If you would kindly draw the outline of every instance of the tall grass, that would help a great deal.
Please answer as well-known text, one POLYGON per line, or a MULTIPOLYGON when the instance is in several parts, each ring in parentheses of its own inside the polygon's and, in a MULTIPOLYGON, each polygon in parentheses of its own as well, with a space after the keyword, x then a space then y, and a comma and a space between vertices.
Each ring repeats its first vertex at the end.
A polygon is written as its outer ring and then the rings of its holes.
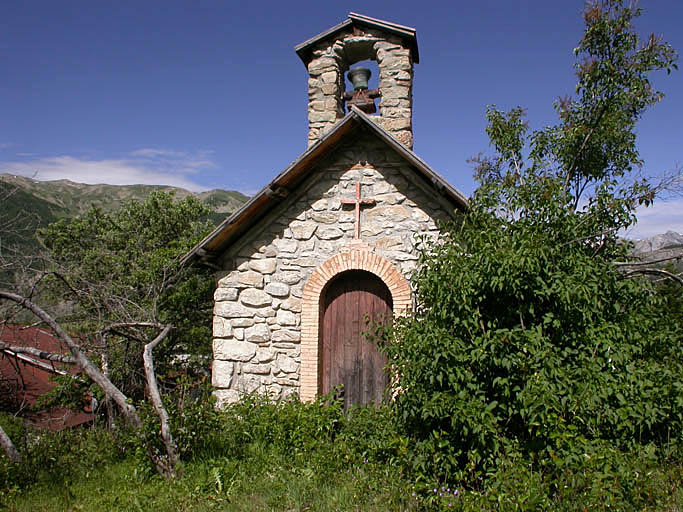
POLYGON ((26 430, 17 422, 0 415, 0 423, 17 440, 25 460, 19 466, 0 455, 0 508, 14 511, 103 510, 194 510, 285 511, 488 510, 681 510, 683 506, 683 468, 679 452, 658 453, 651 447, 625 454, 607 446, 586 455, 583 461, 568 461, 565 473, 552 479, 530 461, 512 457, 502 458, 496 470, 469 487, 436 482, 419 481, 409 472, 410 444, 397 430, 389 409, 360 408, 344 413, 340 404, 332 401, 304 404, 294 401, 270 403, 254 396, 219 413, 207 399, 173 409, 174 429, 183 448, 181 477, 169 482, 156 474, 143 455, 156 427, 150 417, 144 430, 136 432, 122 430, 112 433, 99 429, 69 431, 53 434, 38 433, 26 430))

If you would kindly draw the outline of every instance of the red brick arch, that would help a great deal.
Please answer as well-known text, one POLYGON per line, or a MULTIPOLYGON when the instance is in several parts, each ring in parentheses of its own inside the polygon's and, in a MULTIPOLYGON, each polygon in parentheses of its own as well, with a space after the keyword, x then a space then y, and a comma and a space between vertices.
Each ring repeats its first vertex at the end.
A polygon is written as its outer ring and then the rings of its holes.
POLYGON ((411 292, 409 283, 390 261, 367 249, 359 249, 355 248, 332 257, 316 268, 306 283, 303 290, 301 321, 301 349, 300 398, 304 401, 314 400, 319 391, 319 374, 318 370, 319 353, 321 296, 326 285, 337 275, 348 270, 362 270, 370 272, 380 278, 388 288, 392 296, 394 316, 404 315, 411 308, 411 292))

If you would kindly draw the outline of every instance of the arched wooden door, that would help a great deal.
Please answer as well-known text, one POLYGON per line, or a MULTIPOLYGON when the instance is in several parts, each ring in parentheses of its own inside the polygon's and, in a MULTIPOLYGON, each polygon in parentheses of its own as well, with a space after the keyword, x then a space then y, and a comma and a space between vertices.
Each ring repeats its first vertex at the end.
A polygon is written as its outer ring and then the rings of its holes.
POLYGON ((323 301, 322 336, 320 355, 320 366, 321 390, 323 394, 329 393, 336 386, 343 385, 345 408, 352 404, 368 404, 381 402, 387 383, 387 378, 383 370, 386 364, 386 358, 378 350, 376 346, 362 334, 367 331, 366 318, 389 322, 392 316, 392 298, 389 290, 382 280, 370 272, 359 270, 345 271, 338 276, 325 288, 323 301))

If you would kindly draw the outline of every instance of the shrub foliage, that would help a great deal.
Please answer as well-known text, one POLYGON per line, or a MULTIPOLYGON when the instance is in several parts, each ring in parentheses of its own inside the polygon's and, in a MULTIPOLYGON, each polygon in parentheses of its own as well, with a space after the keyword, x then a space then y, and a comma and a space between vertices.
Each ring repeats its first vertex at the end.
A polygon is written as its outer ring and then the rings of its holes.
POLYGON ((641 450, 641 446, 670 447, 683 440, 681 315, 667 316, 668 307, 649 283, 625 278, 613 263, 628 258, 628 248, 616 234, 635 220, 635 207, 652 202, 657 188, 644 180, 628 180, 629 171, 640 165, 633 129, 643 111, 662 97, 649 83, 650 72, 675 67, 675 51, 653 36, 641 45, 631 23, 639 11, 613 1, 590 4, 585 12, 586 32, 577 49, 577 99, 561 99, 557 104, 559 124, 530 133, 520 107, 506 113, 489 108, 487 129, 495 155, 477 158, 476 176, 480 182, 467 214, 445 228, 442 239, 426 242, 421 264, 413 279, 417 294, 417 313, 396 325, 384 344, 401 389, 393 403, 399 420, 413 442, 412 465, 423 480, 476 482, 477 478, 494 472, 501 461, 519 458, 554 475, 582 467, 595 457, 619 458, 609 450, 641 450))

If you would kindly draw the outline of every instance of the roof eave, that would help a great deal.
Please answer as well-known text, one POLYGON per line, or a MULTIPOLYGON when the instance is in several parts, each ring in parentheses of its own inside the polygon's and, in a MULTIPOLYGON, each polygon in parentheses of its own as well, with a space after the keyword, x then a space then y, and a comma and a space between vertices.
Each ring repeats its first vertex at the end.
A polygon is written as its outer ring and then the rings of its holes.
POLYGON ((287 196, 281 192, 282 187, 289 191, 284 185, 288 185, 292 182, 298 181, 299 176, 295 176, 287 183, 283 184, 284 179, 288 177, 300 166, 311 166, 326 153, 329 148, 341 137, 344 128, 349 126, 357 116, 355 112, 350 112, 336 124, 334 128, 322 136, 319 140, 296 159, 284 170, 239 209, 229 216, 182 258, 179 263, 184 264, 197 257, 207 253, 211 253, 220 246, 220 238, 227 238, 228 230, 233 232, 238 231, 240 226, 236 224, 243 220, 252 221, 254 215, 260 215, 260 206, 268 202, 270 198, 279 196, 283 198, 287 196))
POLYGON ((182 258, 180 262, 184 264, 198 257, 205 260, 225 249, 230 239, 245 231, 249 226, 260 219, 273 207, 288 196, 289 192, 307 175, 308 170, 317 164, 342 137, 360 123, 367 127, 427 178, 438 191, 446 196, 462 210, 468 209, 468 199, 412 151, 402 144, 389 133, 356 107, 352 106, 350 112, 329 131, 239 209, 227 218, 182 258))

